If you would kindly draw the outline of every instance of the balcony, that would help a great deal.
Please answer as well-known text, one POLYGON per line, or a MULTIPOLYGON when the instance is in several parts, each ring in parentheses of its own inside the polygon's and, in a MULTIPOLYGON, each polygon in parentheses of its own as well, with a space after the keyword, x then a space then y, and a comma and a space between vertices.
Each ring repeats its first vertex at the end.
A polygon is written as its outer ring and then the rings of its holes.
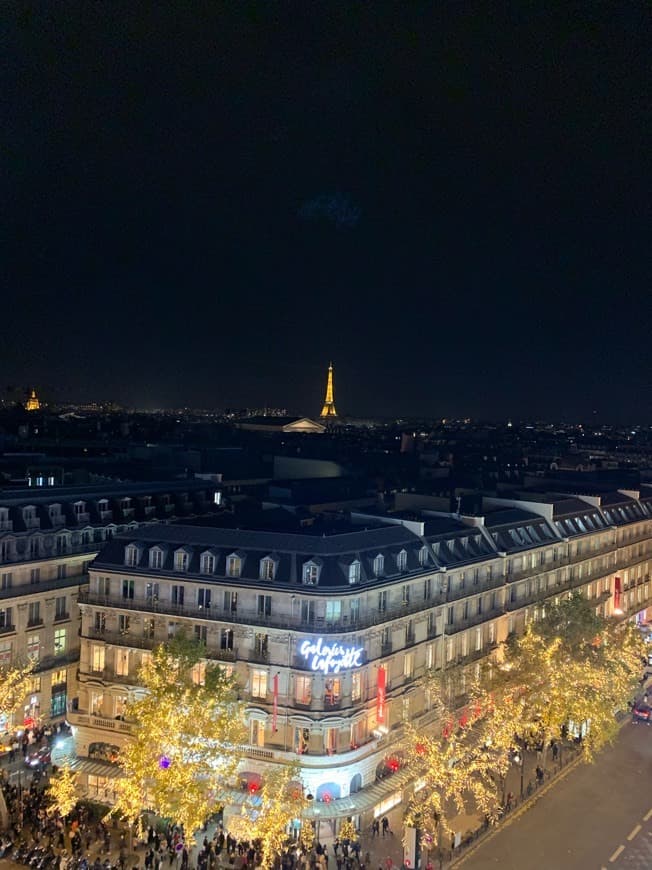
POLYGON ((69 711, 66 716, 67 721, 74 726, 82 726, 107 731, 120 733, 128 735, 135 732, 135 727, 132 723, 126 722, 120 719, 112 719, 83 711, 69 711))
POLYGON ((0 635, 5 635, 13 633, 17 630, 15 625, 2 625, 0 628, 0 635))
POLYGON ((451 602, 477 595, 500 587, 505 584, 505 577, 501 575, 476 585, 465 585, 462 589, 448 590, 446 594, 446 602, 451 602))
POLYGON ((265 664, 269 662, 269 649, 255 649, 250 652, 249 657, 249 661, 256 663, 265 664))
MULTIPOLYGON (((93 628, 87 628, 81 638, 106 642, 106 644, 129 648, 151 650, 166 642, 170 638, 154 638, 136 635, 129 632, 114 632, 93 628)), ((210 660, 236 662, 238 655, 238 649, 205 649, 205 657, 210 660)))
POLYGON ((204 620, 225 623, 236 623, 263 628, 272 628, 284 630, 315 631, 325 635, 358 632, 369 627, 400 619, 414 613, 423 613, 436 606, 439 602, 430 601, 418 603, 386 611, 373 610, 365 616, 361 616, 352 622, 346 617, 337 621, 327 621, 323 618, 302 619, 297 612, 290 619, 286 616, 274 617, 228 610, 199 608, 184 604, 176 604, 169 601, 140 599, 123 599, 116 596, 111 597, 103 596, 88 590, 81 590, 78 602, 101 607, 180 616, 191 619, 204 620))
POLYGON ((502 606, 482 612, 470 615, 463 619, 457 620, 451 625, 446 625, 445 630, 446 635, 449 636, 482 623, 487 622, 503 614, 504 610, 502 606))
POLYGON ((36 583, 29 583, 18 585, 14 585, 8 589, 0 591, 0 601, 19 597, 23 595, 30 595, 83 585, 88 583, 88 576, 80 574, 64 578, 59 578, 36 583))

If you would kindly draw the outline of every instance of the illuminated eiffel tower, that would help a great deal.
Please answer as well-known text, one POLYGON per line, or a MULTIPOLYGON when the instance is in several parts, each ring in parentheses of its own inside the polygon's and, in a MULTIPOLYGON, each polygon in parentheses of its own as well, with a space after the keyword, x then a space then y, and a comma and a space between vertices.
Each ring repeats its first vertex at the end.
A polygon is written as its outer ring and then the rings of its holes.
POLYGON ((324 404, 320 416, 322 418, 333 418, 338 417, 334 402, 333 377, 333 367, 332 362, 329 365, 326 392, 324 404))

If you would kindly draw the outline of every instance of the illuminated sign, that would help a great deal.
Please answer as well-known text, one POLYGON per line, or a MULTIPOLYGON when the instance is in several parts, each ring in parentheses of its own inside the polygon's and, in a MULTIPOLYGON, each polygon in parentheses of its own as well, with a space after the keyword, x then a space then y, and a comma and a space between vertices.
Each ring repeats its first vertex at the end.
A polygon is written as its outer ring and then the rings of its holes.
POLYGON ((352 646, 344 646, 336 642, 326 643, 322 637, 315 640, 304 640, 299 647, 299 653, 309 664, 312 671, 320 671, 325 674, 332 673, 338 673, 342 670, 359 667, 363 664, 362 660, 364 648, 352 646))

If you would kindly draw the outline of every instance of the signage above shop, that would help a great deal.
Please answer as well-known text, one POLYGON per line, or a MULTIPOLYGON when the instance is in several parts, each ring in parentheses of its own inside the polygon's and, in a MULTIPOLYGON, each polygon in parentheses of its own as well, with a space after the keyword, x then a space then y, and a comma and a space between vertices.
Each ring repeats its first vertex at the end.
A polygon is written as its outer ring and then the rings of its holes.
POLYGON ((299 645, 299 653, 309 665, 311 670, 321 672, 325 674, 338 673, 343 670, 359 667, 363 665, 364 647, 345 646, 336 642, 327 642, 322 638, 305 640, 299 645))

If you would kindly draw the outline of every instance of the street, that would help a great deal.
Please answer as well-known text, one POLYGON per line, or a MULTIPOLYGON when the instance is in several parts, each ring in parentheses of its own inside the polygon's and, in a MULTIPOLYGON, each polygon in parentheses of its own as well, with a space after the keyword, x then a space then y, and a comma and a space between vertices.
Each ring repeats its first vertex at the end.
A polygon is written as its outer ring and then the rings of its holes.
POLYGON ((543 795, 539 801, 522 815, 509 821, 457 865, 469 870, 485 870, 496 867, 506 870, 600 870, 604 868, 626 868, 630 870, 648 870, 652 864, 652 727, 645 725, 634 726, 628 722, 621 731, 616 743, 601 754, 593 765, 580 765, 543 795))

